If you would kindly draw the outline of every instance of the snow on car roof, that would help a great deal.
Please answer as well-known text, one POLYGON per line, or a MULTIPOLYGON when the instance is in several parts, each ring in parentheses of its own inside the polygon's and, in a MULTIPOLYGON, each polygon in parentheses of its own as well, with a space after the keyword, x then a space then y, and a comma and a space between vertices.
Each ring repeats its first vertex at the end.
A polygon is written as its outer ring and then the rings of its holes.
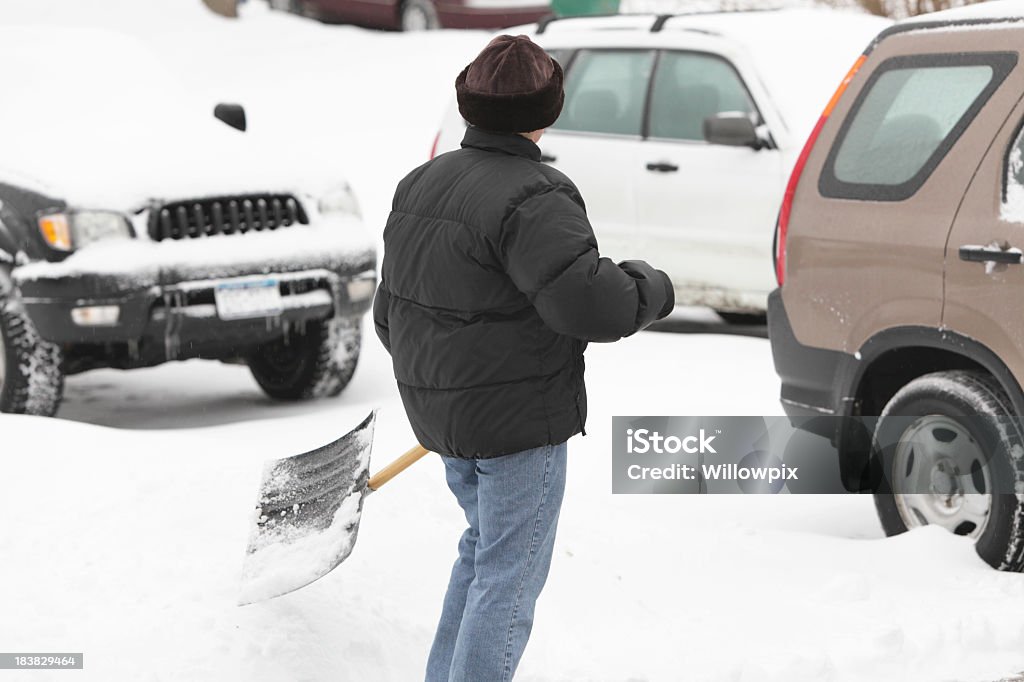
POLYGON ((162 107, 153 107, 147 113, 155 116, 181 96, 182 80, 157 53, 140 40, 121 32, 98 28, 72 28, 29 26, 0 26, 0 62, 18 65, 4 73, 4 86, 9 93, 32 102, 31 116, 59 117, 65 124, 82 115, 81 108, 97 104, 108 110, 112 99, 114 105, 143 103, 146 96, 172 95, 162 107))
POLYGON ((134 36, 106 29, 28 26, 0 26, 0 62, 19 65, 4 75, 4 89, 11 104, 0 109, 0 145, 5 150, 0 162, 0 181, 13 182, 81 204, 129 211, 152 196, 186 197, 247 191, 293 191, 311 181, 300 151, 263 141, 258 131, 239 132, 214 119, 212 104, 204 100, 163 56, 134 36))
POLYGON ((933 13, 921 15, 902 21, 900 25, 937 22, 952 22, 982 20, 1024 20, 1024 0, 992 0, 988 1, 933 13))

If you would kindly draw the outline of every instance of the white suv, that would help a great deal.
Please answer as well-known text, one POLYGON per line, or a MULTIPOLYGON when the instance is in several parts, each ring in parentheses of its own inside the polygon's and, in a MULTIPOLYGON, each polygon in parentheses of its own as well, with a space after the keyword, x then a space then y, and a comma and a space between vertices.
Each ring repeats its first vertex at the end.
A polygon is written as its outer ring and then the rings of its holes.
MULTIPOLYGON (((674 15, 628 15, 550 20, 508 31, 530 35, 566 68, 566 101, 561 116, 540 141, 545 161, 565 172, 580 188, 603 253, 614 258, 649 258, 665 269, 675 283, 677 304, 710 306, 730 321, 746 321, 764 314, 768 294, 775 285, 771 254, 774 225, 790 169, 835 87, 862 51, 889 22, 860 13, 812 9, 674 15)), ((466 126, 453 100, 434 145, 434 154, 458 148, 466 126)))

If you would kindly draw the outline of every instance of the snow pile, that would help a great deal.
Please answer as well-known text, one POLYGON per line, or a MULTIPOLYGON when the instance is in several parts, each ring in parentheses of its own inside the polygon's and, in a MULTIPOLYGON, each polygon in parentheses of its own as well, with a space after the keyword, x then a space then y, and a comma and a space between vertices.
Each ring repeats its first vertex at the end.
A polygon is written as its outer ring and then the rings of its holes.
MULTIPOLYGON (((0 499, 0 552, 5 558, 0 598, 17 617, 0 619, 0 641, 13 650, 83 650, 86 654, 85 679, 106 682, 224 680, 228 681, 401 682, 420 679, 464 518, 444 484, 442 463, 428 456, 369 498, 352 555, 330 574, 297 592, 241 608, 236 605, 253 505, 264 461, 307 451, 333 440, 379 405, 372 472, 413 445, 385 351, 368 339, 353 383, 339 399, 299 405, 277 405, 263 397, 244 368, 193 361, 133 372, 101 371, 71 378, 61 420, 0 416, 4 480, 30 482, 6 487, 0 499), (75 424, 68 419, 132 427, 115 429, 75 424)), ((612 496, 609 440, 612 414, 777 414, 777 386, 767 341, 740 337, 644 333, 616 345, 593 344, 588 352, 589 435, 570 442, 570 472, 552 569, 518 680, 525 682, 601 681, 796 682, 989 682, 1024 668, 1024 584, 1019 575, 994 572, 978 559, 968 541, 930 528, 883 540, 869 497, 759 496, 612 496)))
POLYGON ((6 26, 0 29, 0 61, 20 65, 5 76, 5 87, 12 98, 29 104, 0 108, 0 144, 5 149, 0 176, 37 178, 29 186, 74 204, 115 209, 129 213, 155 197, 168 199, 295 188, 323 192, 329 182, 310 170, 307 153, 305 164, 292 150, 258 127, 244 135, 212 117, 212 106, 189 87, 184 77, 167 66, 166 60, 140 40, 111 30, 6 26), (39 44, 58 44, 61 50, 39 50, 39 44))

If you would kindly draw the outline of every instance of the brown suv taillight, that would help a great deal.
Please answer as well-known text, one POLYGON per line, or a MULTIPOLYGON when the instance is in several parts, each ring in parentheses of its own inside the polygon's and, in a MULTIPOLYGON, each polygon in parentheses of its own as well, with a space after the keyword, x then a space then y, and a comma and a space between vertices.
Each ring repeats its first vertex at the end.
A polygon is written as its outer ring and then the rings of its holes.
POLYGON ((779 213, 776 236, 775 265, 777 282, 779 286, 783 285, 785 277, 786 257, 786 242, 793 199, 803 171, 811 151, 825 123, 848 86, 850 82, 867 58, 867 54, 862 54, 848 72, 831 98, 809 136, 796 161, 787 185, 779 213))
POLYGON ((434 139, 430 151, 429 160, 433 160, 435 158, 441 134, 441 131, 439 130, 434 139))

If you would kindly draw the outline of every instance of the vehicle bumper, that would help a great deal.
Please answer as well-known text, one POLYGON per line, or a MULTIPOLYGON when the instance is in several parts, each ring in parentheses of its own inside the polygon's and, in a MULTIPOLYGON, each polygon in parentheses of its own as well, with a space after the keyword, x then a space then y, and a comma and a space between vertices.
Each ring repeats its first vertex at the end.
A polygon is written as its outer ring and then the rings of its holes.
POLYGON ((858 358, 842 352, 806 346, 796 339, 785 308, 780 289, 769 294, 767 315, 769 334, 776 371, 781 380, 781 403, 793 427, 828 439, 835 446, 844 487, 851 492, 866 492, 874 490, 876 472, 872 467, 872 436, 876 418, 860 416, 853 408, 853 398, 846 395, 847 381, 858 358))
POLYGON ((841 352, 811 347, 801 344, 796 338, 784 306, 780 288, 769 294, 767 315, 769 336, 776 371, 782 382, 780 399, 786 414, 792 418, 803 418, 836 415, 840 414, 836 399, 836 378, 845 354, 841 352))
POLYGON ((148 339, 163 344, 169 359, 182 347, 211 345, 241 346, 280 336, 285 325, 329 317, 361 315, 370 307, 376 283, 376 254, 372 245, 341 240, 330 230, 302 226, 274 232, 156 243, 144 239, 93 245, 58 263, 35 263, 15 269, 12 274, 21 294, 22 304, 43 339, 61 344, 132 342, 148 339), (254 278, 275 280, 281 296, 281 313, 240 319, 222 319, 213 294, 219 284, 242 282, 254 278), (83 324, 72 315, 78 308, 117 307, 117 322, 83 324))

